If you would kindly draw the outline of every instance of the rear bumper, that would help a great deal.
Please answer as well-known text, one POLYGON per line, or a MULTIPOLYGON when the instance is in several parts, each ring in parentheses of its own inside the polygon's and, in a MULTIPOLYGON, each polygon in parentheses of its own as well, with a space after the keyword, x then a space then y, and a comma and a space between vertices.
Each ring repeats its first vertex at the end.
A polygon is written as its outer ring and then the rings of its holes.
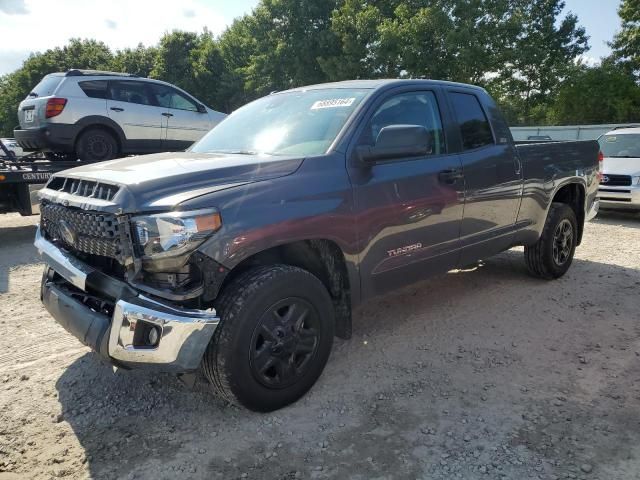
MULTIPOLYGON (((206 311, 181 308, 151 299, 130 288, 124 289, 116 285, 105 286, 104 292, 96 291, 92 285, 104 285, 106 276, 78 260, 40 236, 38 229, 35 244, 48 266, 42 281, 42 300, 48 312, 69 332, 104 358, 117 365, 132 368, 152 368, 156 370, 174 372, 186 372, 197 369, 220 319, 212 309, 206 311), (111 301, 112 294, 117 291, 125 292, 121 297, 111 301), (99 312, 96 306, 96 302, 111 306, 99 312), (149 342, 151 330, 155 330, 156 343, 149 342)), ((114 279, 113 283, 122 283, 114 279)))
POLYGON ((72 124, 60 124, 52 123, 42 127, 26 129, 18 129, 14 130, 14 136, 16 141, 24 151, 37 151, 42 150, 69 153, 74 151, 75 140, 81 128, 80 126, 72 124))
POLYGON ((605 187, 601 186, 598 192, 598 196, 602 209, 640 210, 640 185, 631 185, 633 186, 619 187, 605 187))

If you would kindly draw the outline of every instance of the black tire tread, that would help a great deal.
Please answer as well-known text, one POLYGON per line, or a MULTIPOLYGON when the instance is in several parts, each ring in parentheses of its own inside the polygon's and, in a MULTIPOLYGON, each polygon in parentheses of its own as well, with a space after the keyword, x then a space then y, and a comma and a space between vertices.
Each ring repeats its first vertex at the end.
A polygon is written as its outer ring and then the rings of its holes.
POLYGON ((550 207, 540 239, 533 246, 525 246, 524 250, 526 263, 529 271, 531 275, 543 279, 551 280, 560 277, 549 266, 546 261, 546 256, 550 247, 549 243, 553 241, 553 237, 555 225, 560 218, 569 217, 573 219, 573 225, 577 224, 574 211, 568 204, 554 202, 550 207))

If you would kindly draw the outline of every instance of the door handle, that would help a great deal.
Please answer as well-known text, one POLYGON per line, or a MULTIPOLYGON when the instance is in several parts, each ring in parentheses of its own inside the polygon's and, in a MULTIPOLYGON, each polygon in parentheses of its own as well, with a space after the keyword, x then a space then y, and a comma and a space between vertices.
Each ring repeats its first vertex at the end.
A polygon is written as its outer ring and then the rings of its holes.
POLYGON ((171 113, 166 112, 161 114, 164 116, 167 117, 171 117, 174 115, 171 113))
POLYGON ((123 108, 115 107, 111 107, 110 109, 117 112, 121 112, 125 110, 123 108))
POLYGON ((439 179, 442 183, 449 184, 453 184, 464 177, 462 170, 463 169, 455 168, 453 169, 449 169, 441 171, 438 175, 439 179))

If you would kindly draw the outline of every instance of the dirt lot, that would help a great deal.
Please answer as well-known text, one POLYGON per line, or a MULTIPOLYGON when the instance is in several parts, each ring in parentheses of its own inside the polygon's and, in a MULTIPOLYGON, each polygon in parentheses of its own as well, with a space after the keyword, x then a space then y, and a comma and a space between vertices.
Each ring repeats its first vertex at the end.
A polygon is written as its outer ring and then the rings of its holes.
POLYGON ((325 374, 301 402, 274 414, 261 415, 230 407, 210 394, 202 377, 191 387, 171 376, 112 370, 52 321, 38 302, 38 285, 42 268, 32 244, 36 218, 0 215, 0 473, 0 480, 63 477, 69 478, 322 479, 478 479, 577 478, 611 480, 640 478, 640 218, 620 215, 602 217, 587 226, 584 242, 567 277, 550 283, 528 278, 520 250, 513 250, 480 264, 477 268, 436 278, 367 304, 356 313, 353 340, 337 342, 325 374))

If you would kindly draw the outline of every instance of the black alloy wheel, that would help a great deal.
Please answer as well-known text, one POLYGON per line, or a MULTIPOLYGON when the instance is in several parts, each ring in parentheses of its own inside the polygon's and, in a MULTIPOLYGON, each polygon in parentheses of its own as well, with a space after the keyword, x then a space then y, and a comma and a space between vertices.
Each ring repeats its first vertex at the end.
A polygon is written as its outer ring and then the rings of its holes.
POLYGON ((319 318, 316 309, 307 301, 301 298, 290 297, 277 302, 262 315, 253 333, 250 345, 250 361, 252 372, 256 379, 266 387, 275 388, 286 388, 302 377, 308 370, 312 360, 318 350, 319 338, 319 318))
POLYGON ((573 227, 571 223, 568 219, 563 219, 557 226, 554 233, 553 246, 553 256, 555 263, 559 266, 564 265, 569 259, 571 255, 573 247, 573 227))

